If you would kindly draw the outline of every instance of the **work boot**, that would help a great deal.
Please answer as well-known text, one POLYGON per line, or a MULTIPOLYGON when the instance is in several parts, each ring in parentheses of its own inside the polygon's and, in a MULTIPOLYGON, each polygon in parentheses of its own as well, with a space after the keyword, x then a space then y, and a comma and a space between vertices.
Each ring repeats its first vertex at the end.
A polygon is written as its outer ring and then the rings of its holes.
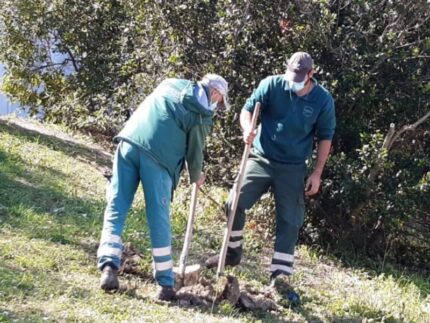
POLYGON ((107 291, 111 291, 118 290, 119 288, 119 281, 117 276, 118 270, 113 265, 109 264, 108 264, 103 267, 100 282, 100 286, 103 290, 107 291))
POLYGON ((176 293, 175 289, 171 286, 158 286, 156 297, 158 300, 167 301, 171 301, 175 299, 176 299, 176 293))
MULTIPOLYGON (((210 269, 211 268, 215 268, 218 266, 219 260, 219 255, 214 255, 216 256, 209 257, 205 262, 205 264, 206 268, 210 269)), ((240 263, 240 259, 235 261, 233 261, 228 258, 226 258, 225 262, 225 266, 229 266, 233 267, 238 265, 240 263)))

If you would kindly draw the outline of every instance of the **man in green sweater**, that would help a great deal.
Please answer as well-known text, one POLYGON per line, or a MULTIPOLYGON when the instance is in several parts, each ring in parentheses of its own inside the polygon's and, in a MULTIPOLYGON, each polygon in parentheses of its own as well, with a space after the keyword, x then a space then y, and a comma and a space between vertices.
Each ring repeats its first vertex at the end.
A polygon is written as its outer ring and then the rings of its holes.
MULTIPOLYGON (((246 166, 243 186, 240 192, 239 200, 227 251, 226 264, 232 266, 238 265, 241 259, 245 218, 245 211, 251 208, 258 199, 271 188, 274 194, 276 209, 276 237, 272 262, 270 267, 272 283, 276 283, 277 277, 293 274, 294 251, 300 229, 304 219, 304 195, 313 195, 318 192, 324 166, 328 157, 335 128, 335 112, 333 99, 329 92, 314 79, 313 61, 309 53, 297 52, 288 61, 287 74, 271 76, 264 79, 246 102, 239 117, 245 143, 253 143, 253 148, 246 166), (317 162, 315 168, 305 183, 306 163, 312 152, 314 137, 318 138, 317 153, 317 162), (256 102, 261 102, 261 124, 257 130, 251 131, 251 118, 256 102)), ((206 260, 207 267, 216 267, 219 260, 217 255, 206 260)), ((228 205, 232 202, 230 197, 228 205)))
POLYGON ((100 244, 97 255, 98 267, 102 272, 101 281, 101 288, 105 290, 115 290, 119 288, 117 272, 121 264, 123 245, 121 237, 127 215, 139 183, 143 186, 147 218, 150 234, 154 264, 154 275, 159 287, 157 297, 163 300, 170 300, 175 298, 173 265, 171 251, 171 228, 169 210, 172 192, 176 187, 181 171, 186 163, 191 183, 196 183, 199 187, 204 184, 205 177, 202 171, 203 163, 203 152, 205 145, 205 137, 210 133, 214 111, 218 107, 228 108, 228 85, 224 78, 215 74, 206 74, 199 83, 182 79, 168 79, 162 82, 143 102, 133 114, 115 140, 118 144, 114 159, 113 174, 107 193, 107 205, 104 216, 104 221, 100 244))

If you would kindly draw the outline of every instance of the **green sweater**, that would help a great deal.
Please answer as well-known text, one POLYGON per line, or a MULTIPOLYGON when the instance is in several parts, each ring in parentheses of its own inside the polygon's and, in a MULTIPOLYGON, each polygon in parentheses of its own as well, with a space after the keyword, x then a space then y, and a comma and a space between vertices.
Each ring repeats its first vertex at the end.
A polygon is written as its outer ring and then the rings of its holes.
POLYGON ((334 134, 336 122, 335 117, 335 111, 333 99, 329 92, 315 81, 315 86, 307 95, 299 97, 291 90, 283 75, 277 75, 264 78, 243 107, 248 111, 253 112, 256 102, 261 102, 261 123, 253 143, 255 150, 264 156, 277 162, 297 164, 302 163, 311 155, 314 136, 321 140, 331 140, 334 134))
MULTIPOLYGON (((180 79, 167 79, 160 84, 144 101, 132 115, 120 133, 115 137, 115 141, 124 140, 137 146, 153 158, 169 172, 175 188, 179 180, 180 173, 186 160, 191 182, 195 182, 199 179, 203 166, 203 152, 205 145, 205 138, 211 132, 213 112, 206 109, 199 103, 194 95, 194 90, 197 84, 191 81, 180 79)), ((208 89, 204 90, 209 97, 208 89)))

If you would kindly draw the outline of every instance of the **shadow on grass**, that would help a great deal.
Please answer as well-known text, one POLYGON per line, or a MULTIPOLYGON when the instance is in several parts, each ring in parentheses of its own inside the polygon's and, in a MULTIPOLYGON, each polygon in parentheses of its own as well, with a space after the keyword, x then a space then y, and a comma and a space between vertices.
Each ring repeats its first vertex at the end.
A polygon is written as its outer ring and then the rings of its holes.
POLYGON ((355 323, 370 322, 375 322, 398 323, 402 323, 406 321, 398 319, 392 317, 392 316, 388 317, 381 312, 375 312, 375 311, 371 313, 373 314, 367 313, 363 316, 359 315, 353 316, 334 316, 330 318, 330 322, 337 323, 352 323, 357 322, 355 323))
MULTIPOLYGON (((105 204, 104 193, 100 196, 85 193, 86 187, 81 187, 71 175, 54 168, 34 162, 30 157, 25 159, 12 149, 5 149, 0 146, 0 227, 9 227, 24 234, 28 237, 41 239, 61 244, 67 244, 77 246, 87 253, 90 258, 95 262, 98 242, 102 227, 105 204), (78 197, 76 192, 80 192, 78 197)), ((0 131, 7 127, 16 137, 20 138, 20 142, 33 141, 39 144, 43 142, 52 150, 51 141, 55 141, 55 146, 61 147, 61 139, 41 136, 41 140, 32 135, 27 134, 28 130, 24 129, 18 129, 14 126, 5 125, 0 123, 0 131)), ((126 236, 129 231, 137 230, 141 233, 143 228, 147 230, 144 217, 128 215, 128 223, 124 235, 126 236)), ((72 158, 76 147, 71 144, 66 150, 72 158)), ((92 150, 84 149, 90 160, 97 161, 100 159, 92 157, 92 150)), ((147 239, 140 244, 147 249, 147 239)), ((100 172, 100 181, 105 181, 100 172)), ((37 157, 37 151, 32 153, 37 157)))
POLYGON ((95 258, 95 247, 89 245, 88 238, 97 239, 101 229, 105 204, 101 196, 99 201, 93 197, 83 198, 73 196, 73 189, 77 185, 73 183, 67 184, 67 176, 59 171, 42 165, 34 165, 26 161, 16 154, 6 152, 0 149, 0 226, 9 226, 14 229, 22 232, 29 237, 43 239, 64 244, 72 244, 81 246, 95 258))
MULTIPOLYGON (((11 306, 8 308, 0 308, 0 321, 15 321, 24 322, 54 321, 51 313, 45 312, 40 308, 41 304, 48 302, 54 298, 60 297, 68 293, 72 285, 56 277, 52 273, 41 270, 34 270, 27 268, 24 269, 11 266, 4 261, 0 259, 0 273, 1 299, 11 306)), ((87 298, 90 293, 89 291, 73 285, 73 298, 87 298)))
POLYGON ((30 309, 25 311, 19 312, 15 309, 13 310, 7 309, 0 307, 0 322, 55 322, 55 320, 47 317, 47 315, 38 309, 30 309))
POLYGON ((172 308, 177 308, 187 310, 191 309, 202 314, 209 314, 214 317, 223 318, 231 317, 237 319, 245 317, 254 321, 257 320, 261 320, 265 322, 291 322, 291 320, 284 318, 280 312, 249 311, 244 311, 239 308, 235 307, 229 308, 226 313, 221 304, 215 304, 212 310, 212 304, 210 304, 208 306, 190 305, 184 305, 179 302, 175 301, 176 302, 167 303, 168 306, 172 308))
POLYGON ((89 236, 99 231, 101 227, 104 202, 70 197, 55 188, 55 184, 49 185, 50 179, 45 176, 43 181, 34 181, 28 178, 26 182, 21 181, 4 174, 0 174, 0 188, 4 193, 0 201, 3 207, 0 209, 0 213, 2 220, 2 225, 8 223, 16 229, 23 231, 32 237, 45 239, 58 242, 68 243, 69 239, 72 241, 75 235, 82 236, 89 236))
POLYGON ((418 270, 407 267, 396 263, 390 262, 382 263, 382 261, 378 261, 370 258, 365 255, 358 252, 352 252, 348 250, 338 250, 331 252, 319 249, 316 253, 320 254, 329 259, 333 259, 343 267, 347 269, 352 269, 364 272, 371 278, 376 278, 382 275, 386 277, 391 276, 401 285, 412 284, 419 290, 423 298, 426 298, 430 293, 430 272, 424 269, 418 270))
POLYGON ((98 165, 111 168, 112 163, 110 155, 99 150, 90 148, 84 145, 65 139, 59 138, 53 135, 46 134, 35 130, 28 129, 17 124, 0 119, 0 131, 5 131, 23 140, 43 145, 53 150, 60 151, 71 157, 79 159, 87 163, 95 163, 98 165))

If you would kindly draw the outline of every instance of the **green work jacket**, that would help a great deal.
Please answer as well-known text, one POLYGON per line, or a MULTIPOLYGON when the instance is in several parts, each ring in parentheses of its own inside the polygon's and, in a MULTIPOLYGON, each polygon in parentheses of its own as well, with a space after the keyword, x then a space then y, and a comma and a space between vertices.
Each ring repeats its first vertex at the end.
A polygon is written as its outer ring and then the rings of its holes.
MULTIPOLYGON (((202 106, 194 95, 197 82, 181 79, 167 79, 160 84, 143 102, 133 114, 119 134, 115 137, 115 141, 124 140, 137 146, 153 158, 169 172, 173 183, 173 188, 175 188, 179 180, 180 173, 186 160, 191 182, 195 182, 199 179, 203 166, 203 154, 206 136, 211 132, 213 112, 202 106)), ((209 90, 205 88, 206 94, 209 100, 209 90)))

